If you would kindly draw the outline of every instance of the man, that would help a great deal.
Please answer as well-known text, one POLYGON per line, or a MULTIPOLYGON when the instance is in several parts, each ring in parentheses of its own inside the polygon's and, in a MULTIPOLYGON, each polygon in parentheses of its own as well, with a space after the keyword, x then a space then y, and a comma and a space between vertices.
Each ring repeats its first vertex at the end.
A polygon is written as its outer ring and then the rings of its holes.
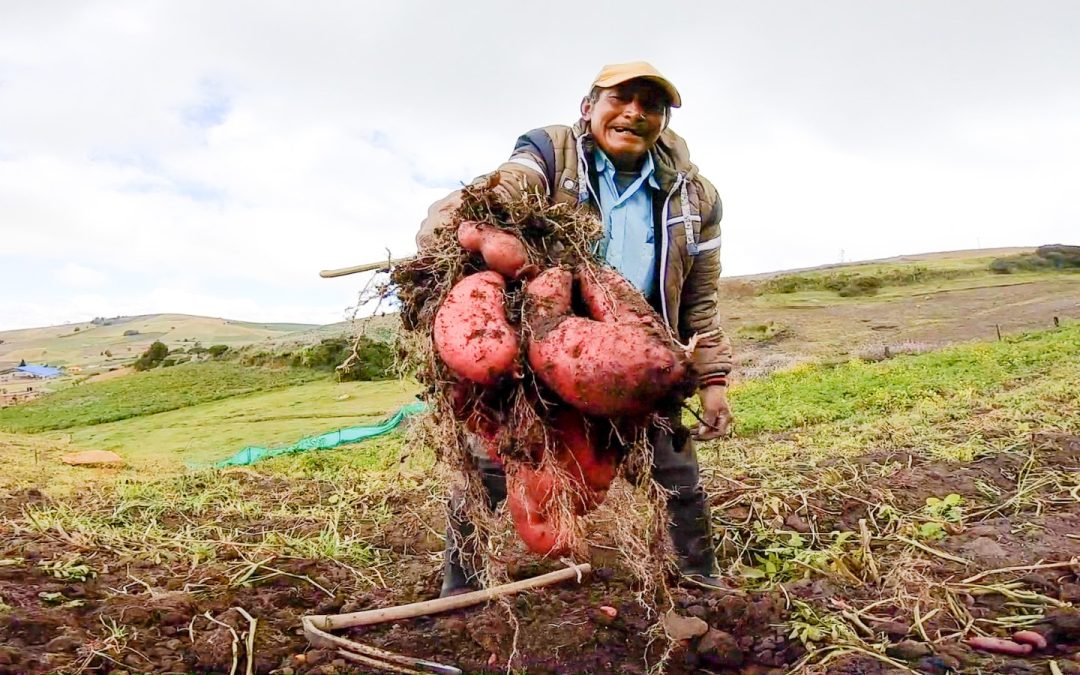
MULTIPOLYGON (((682 106, 677 88, 648 63, 636 62, 604 66, 580 106, 581 118, 573 127, 549 126, 520 136, 509 160, 498 168, 501 179, 495 189, 506 200, 518 199, 524 190, 545 193, 552 202, 584 203, 596 211, 605 228, 598 254, 639 288, 682 341, 700 336, 694 359, 703 422, 694 435, 700 441, 726 436, 731 419, 726 393, 732 351, 717 319, 721 202, 714 187, 696 171, 683 140, 668 128, 672 108, 682 106)), ((707 499, 699 481, 699 468, 690 432, 682 425, 679 409, 667 411, 672 431, 654 433, 653 478, 672 493, 668 501, 670 532, 683 576, 699 584, 719 587, 707 499)), ((461 517, 460 497, 452 500, 441 596, 470 590, 475 585, 454 543, 472 528, 461 517)), ((421 249, 432 232, 449 224, 452 212, 461 204, 458 192, 433 205, 416 238, 421 249)), ((506 497, 505 474, 480 451, 475 456, 492 508, 506 497)))

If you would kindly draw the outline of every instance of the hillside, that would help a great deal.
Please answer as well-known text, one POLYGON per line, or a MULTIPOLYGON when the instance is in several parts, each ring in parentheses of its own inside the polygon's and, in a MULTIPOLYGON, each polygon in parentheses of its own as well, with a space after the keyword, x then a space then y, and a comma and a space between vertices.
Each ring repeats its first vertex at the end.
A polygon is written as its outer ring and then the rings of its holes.
POLYGON ((90 371, 101 370, 130 362, 157 339, 172 348, 193 346, 197 342, 203 345, 222 344, 236 347, 315 328, 308 324, 273 323, 263 324, 209 317, 178 314, 152 314, 137 316, 109 318, 97 321, 0 332, 0 368, 21 361, 68 366, 79 366, 90 371))

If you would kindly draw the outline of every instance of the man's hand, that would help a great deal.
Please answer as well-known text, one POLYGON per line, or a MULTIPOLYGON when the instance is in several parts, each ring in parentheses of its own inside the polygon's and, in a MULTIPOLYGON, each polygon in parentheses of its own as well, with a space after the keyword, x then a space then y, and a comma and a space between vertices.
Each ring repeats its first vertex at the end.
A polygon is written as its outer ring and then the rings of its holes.
POLYGON ((732 416, 726 394, 727 387, 722 385, 714 385, 701 388, 698 394, 702 409, 702 419, 704 423, 699 425, 693 436, 697 441, 704 441, 728 436, 732 420, 732 416))

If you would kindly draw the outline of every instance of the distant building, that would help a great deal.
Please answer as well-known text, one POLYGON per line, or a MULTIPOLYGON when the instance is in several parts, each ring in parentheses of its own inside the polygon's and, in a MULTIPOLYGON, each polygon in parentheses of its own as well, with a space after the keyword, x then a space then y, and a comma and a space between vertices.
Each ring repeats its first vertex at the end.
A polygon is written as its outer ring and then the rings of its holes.
POLYGON ((62 369, 48 366, 28 364, 19 366, 14 369, 16 373, 20 373, 32 377, 46 379, 56 377, 62 375, 62 369))

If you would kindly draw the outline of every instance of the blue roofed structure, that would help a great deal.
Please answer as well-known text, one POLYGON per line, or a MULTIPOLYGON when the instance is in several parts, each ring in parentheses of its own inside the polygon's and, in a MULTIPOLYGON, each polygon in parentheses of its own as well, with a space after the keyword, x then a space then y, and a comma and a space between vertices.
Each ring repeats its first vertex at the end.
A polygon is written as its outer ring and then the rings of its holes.
POLYGON ((30 364, 16 367, 14 371, 28 374, 35 377, 44 378, 49 378, 56 377, 62 374, 61 369, 53 367, 30 364))

